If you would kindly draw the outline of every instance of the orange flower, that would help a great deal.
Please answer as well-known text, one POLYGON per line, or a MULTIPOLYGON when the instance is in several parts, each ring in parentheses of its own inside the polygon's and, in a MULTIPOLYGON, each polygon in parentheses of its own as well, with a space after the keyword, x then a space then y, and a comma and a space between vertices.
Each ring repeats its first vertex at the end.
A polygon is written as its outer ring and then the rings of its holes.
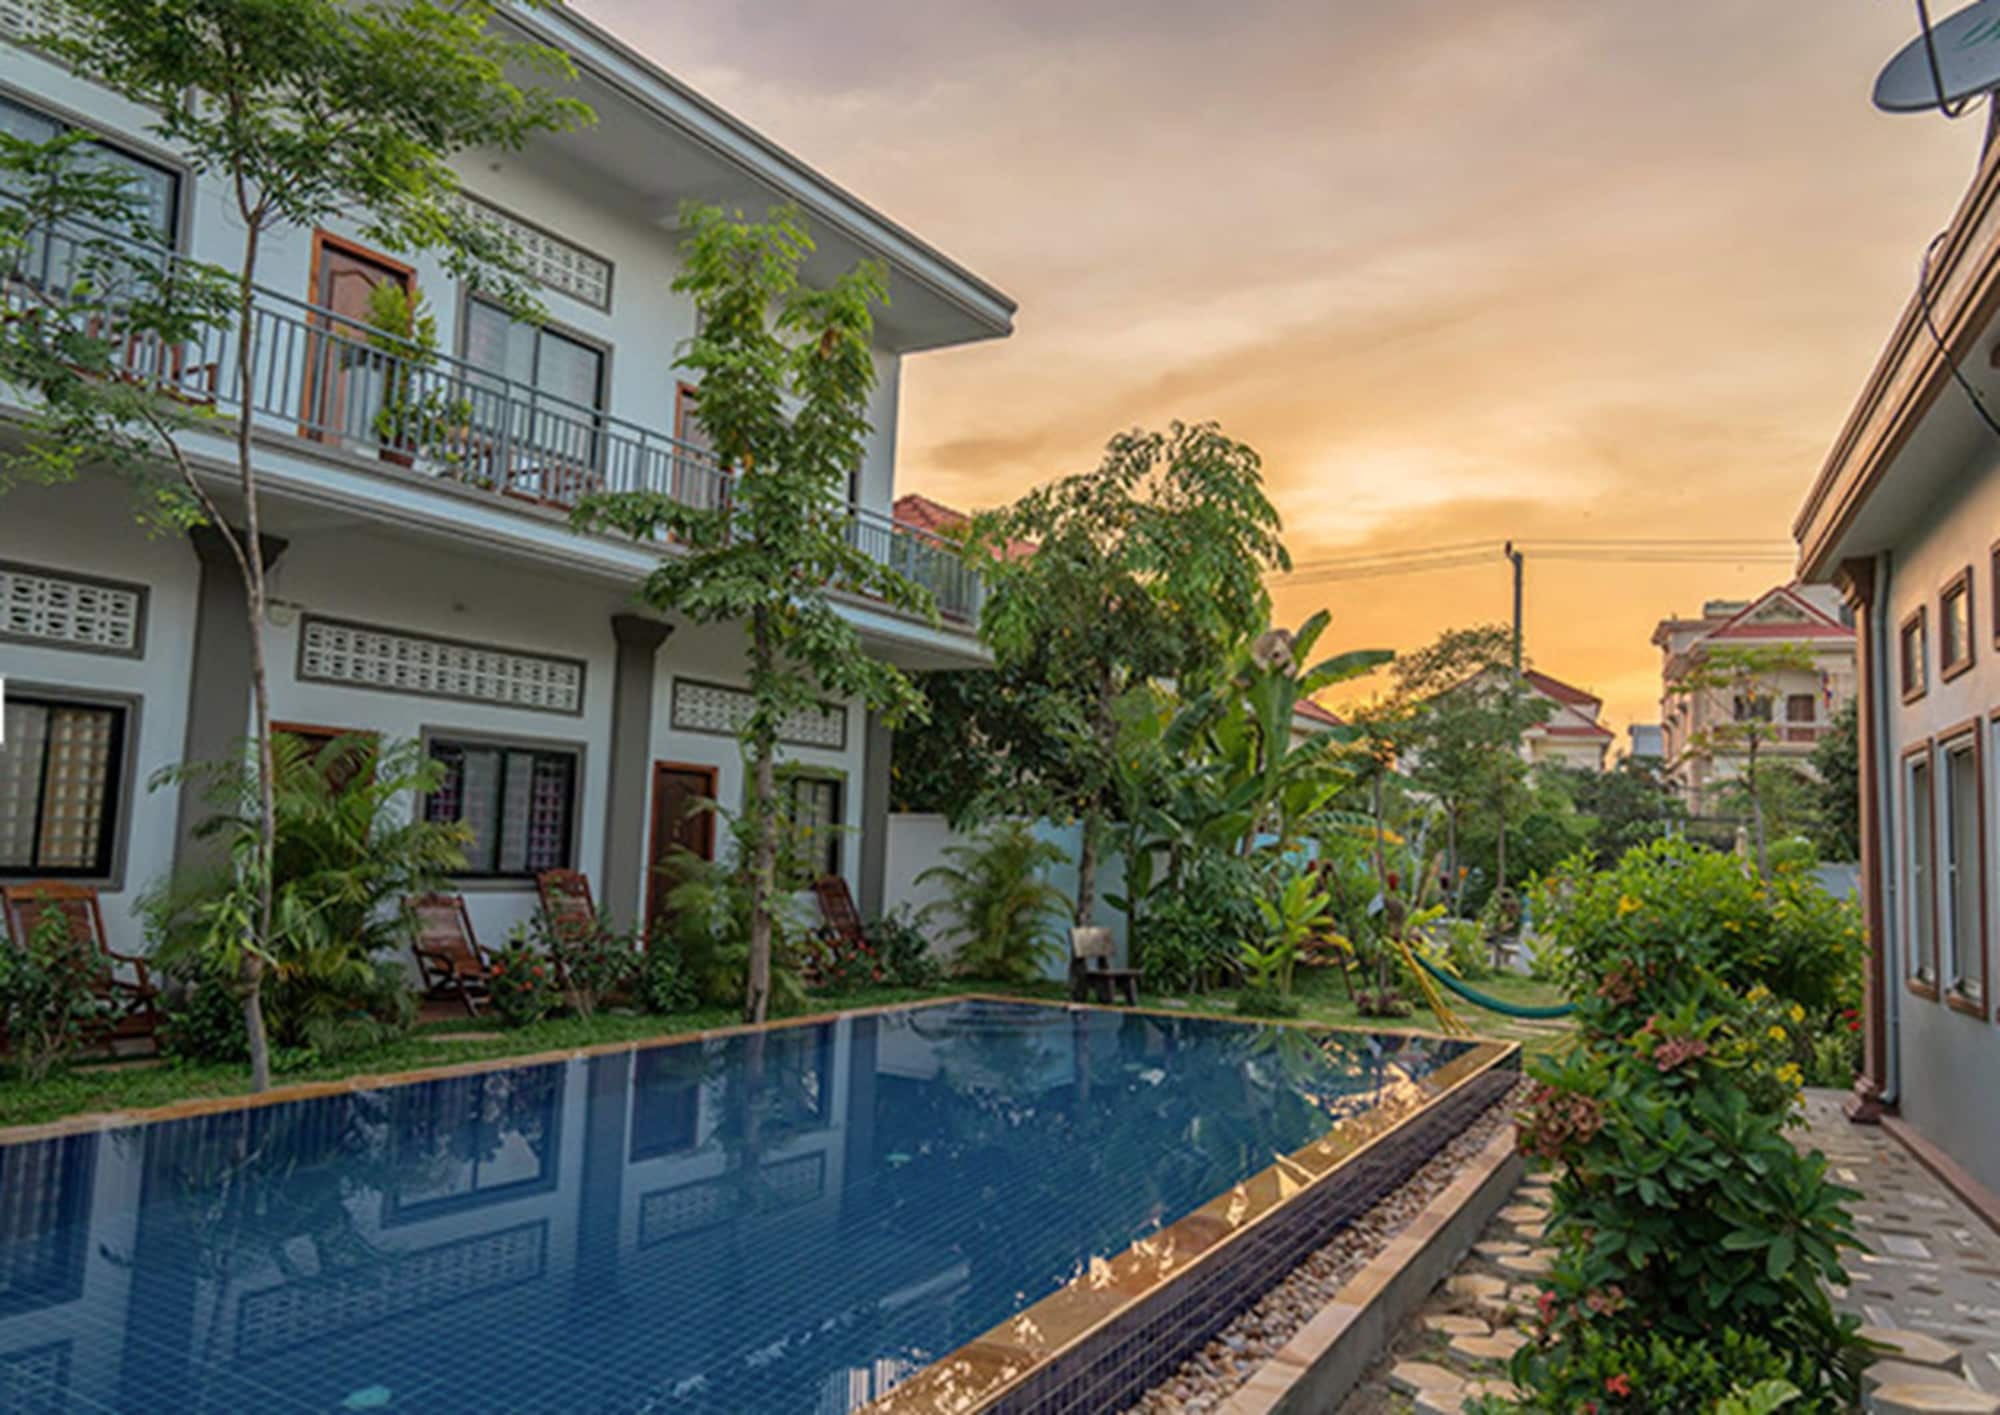
POLYGON ((1631 1384, 1628 1376, 1623 1373, 1618 1373, 1606 1379, 1604 1383, 1607 1393, 1619 1397, 1628 1397, 1631 1393, 1631 1384))

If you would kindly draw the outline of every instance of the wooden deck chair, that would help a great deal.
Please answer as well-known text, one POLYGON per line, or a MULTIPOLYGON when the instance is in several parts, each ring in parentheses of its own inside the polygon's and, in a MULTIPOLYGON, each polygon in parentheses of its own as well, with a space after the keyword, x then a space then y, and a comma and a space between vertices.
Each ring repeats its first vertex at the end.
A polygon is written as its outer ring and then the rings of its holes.
POLYGON ((1110 928, 1094 926, 1072 928, 1070 932, 1072 953, 1070 973, 1070 993, 1073 1000, 1082 1001, 1092 993, 1107 1005, 1114 1000, 1114 990, 1123 994, 1127 1004, 1137 1005, 1141 970, 1112 967, 1115 945, 1110 928))
POLYGON ((541 907, 553 937, 567 942, 595 929, 598 921, 588 877, 580 872, 566 869, 554 869, 541 872, 537 877, 537 888, 541 907))
POLYGON ((70 940, 76 946, 93 949, 104 964, 95 983, 95 992, 109 1004, 105 1015, 89 1038, 114 1049, 120 1041, 143 1041, 158 1049, 158 993, 144 957, 119 953, 108 947, 97 891, 90 887, 54 882, 0 887, 0 911, 8 938, 20 947, 51 909, 66 918, 70 940))
POLYGON ((477 943, 462 894, 427 893, 406 898, 404 904, 416 930, 411 949, 417 960, 426 1001, 460 1001, 470 1017, 479 1017, 480 1007, 490 999, 491 964, 484 951, 477 943))
POLYGON ((857 945, 866 941, 865 929, 845 878, 839 875, 829 875, 814 881, 812 888, 822 919, 822 930, 829 938, 842 944, 857 945))

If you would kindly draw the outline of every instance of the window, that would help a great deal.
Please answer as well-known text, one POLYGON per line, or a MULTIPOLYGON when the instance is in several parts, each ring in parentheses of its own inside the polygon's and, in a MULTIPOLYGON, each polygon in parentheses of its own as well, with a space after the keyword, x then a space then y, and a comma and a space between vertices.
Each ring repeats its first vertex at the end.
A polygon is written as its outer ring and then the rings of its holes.
POLYGON ((1903 622, 1900 631, 1900 683, 1902 698, 1906 703, 1920 697, 1927 691, 1928 655, 1926 613, 1921 607, 1903 622))
POLYGON ((799 862, 821 877, 840 873, 843 782, 837 778, 801 774, 790 778, 786 784, 785 806, 799 862))
POLYGON ((510 463, 513 485, 563 501, 578 471, 596 465, 598 421, 594 415, 604 407, 604 350, 553 328, 516 320, 499 306, 475 297, 466 302, 465 358, 476 367, 507 379, 512 388, 491 384, 492 396, 480 396, 476 377, 472 396, 474 421, 490 436, 504 437, 514 450, 510 463))
POLYGON ((398 1223, 553 1189, 556 1185, 560 1138, 561 1086, 553 1067, 462 1076, 396 1089, 391 1119, 396 1178, 385 1208, 385 1221, 398 1223))
POLYGON ((1940 597, 1940 674, 1942 680, 1948 681, 1971 668, 1974 657, 1971 584, 1972 572, 1969 566, 1943 588, 1940 597))
MULTIPOLYGON (((177 243, 180 209, 180 176, 176 171, 108 142, 93 138, 77 151, 82 165, 95 170, 120 172, 128 177, 128 192, 136 197, 160 245, 170 248, 177 243)), ((71 124, 0 96, 0 131, 27 142, 44 143, 71 129, 71 124)), ((37 285, 50 279, 61 257, 62 241, 40 240, 22 256, 22 276, 37 285)), ((13 188, 13 181, 0 177, 0 192, 13 188)))
POLYGON ((729 478, 716 457, 713 440, 699 419, 697 408, 698 388, 686 383, 676 385, 675 418, 675 439, 681 446, 674 459, 672 494, 675 499, 689 505, 703 508, 720 507, 725 503, 729 478))
POLYGON ((18 878, 110 878, 113 869, 121 800, 128 711, 124 706, 60 700, 29 695, 9 695, 5 707, 5 745, 0 747, 0 875, 18 878))
POLYGON ((433 822, 464 822, 473 836, 465 848, 464 877, 531 878, 545 870, 569 867, 571 860, 579 756, 572 750, 432 739, 428 753, 444 767, 444 780, 426 801, 426 819, 433 822))
POLYGON ((1969 734, 1943 746, 1944 836, 1938 858, 1943 870, 1942 891, 1945 913, 1942 925, 1945 982, 1953 997, 1980 1002, 1985 990, 1983 850, 1981 791, 1982 762, 1978 736, 1969 734))
POLYGON ((1905 811, 1908 860, 1908 947, 1907 968, 1910 979, 1920 990, 1934 992, 1937 975, 1935 898, 1933 876, 1933 854, 1935 847, 1935 815, 1929 746, 1906 759, 1905 811))
POLYGON ((1772 717, 1773 702, 1769 695, 1755 694, 1737 694, 1734 699, 1733 714, 1735 722, 1769 722, 1772 717))

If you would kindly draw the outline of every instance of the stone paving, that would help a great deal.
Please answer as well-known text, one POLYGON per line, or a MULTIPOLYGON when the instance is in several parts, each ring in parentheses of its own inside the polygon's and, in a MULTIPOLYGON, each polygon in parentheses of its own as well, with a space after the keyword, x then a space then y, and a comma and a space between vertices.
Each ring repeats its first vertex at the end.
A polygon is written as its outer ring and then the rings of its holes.
MULTIPOLYGON (((1867 1335, 1898 1348, 1900 1357, 1870 1367, 1864 1408, 1879 1415, 1961 1412, 1965 1415, 2000 1415, 2000 1238, 1884 1130, 1850 1125, 1840 1112, 1841 1093, 1808 1091, 1800 1141, 1827 1154, 1834 1178, 1864 1195, 1854 1206, 1857 1232, 1868 1251, 1849 1255, 1850 1286, 1835 1293, 1837 1304, 1861 1317, 1867 1335)), ((1550 1253, 1542 1244, 1548 1204, 1546 1179, 1530 1175, 1489 1225, 1465 1260, 1401 1329, 1384 1358, 1342 1405, 1340 1415, 1455 1415, 1471 1395, 1512 1393, 1505 1380, 1506 1357, 1521 1343, 1538 1291, 1533 1278, 1550 1253)))

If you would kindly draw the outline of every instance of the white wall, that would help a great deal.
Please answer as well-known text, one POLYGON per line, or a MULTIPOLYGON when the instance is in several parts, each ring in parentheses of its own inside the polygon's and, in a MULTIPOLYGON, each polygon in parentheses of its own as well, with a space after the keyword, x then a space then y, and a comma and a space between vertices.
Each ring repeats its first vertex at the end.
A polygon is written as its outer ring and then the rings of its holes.
MULTIPOLYGON (((915 913, 941 899, 944 891, 936 882, 918 885, 917 877, 937 864, 948 863, 946 849, 975 840, 978 832, 956 833, 941 814, 894 813, 889 816, 884 898, 886 908, 906 907, 915 913)), ((1106 902, 1106 894, 1123 894, 1124 874, 1123 858, 1114 851, 1100 858, 1092 923, 1111 929, 1121 958, 1129 957, 1124 914, 1106 902)), ((1065 852, 1066 863, 1052 868, 1047 877, 1068 900, 1074 900, 1078 879, 1076 860, 1081 841, 1081 825, 1057 825, 1042 819, 1033 825, 1037 837, 1055 844, 1065 852)), ((944 919, 921 921, 934 953, 949 967, 952 947, 944 919)), ((1046 978, 1061 979, 1068 976, 1068 914, 1050 922, 1050 931, 1064 944, 1063 956, 1044 970, 1046 978)))
POLYGON ((0 499, 0 559, 37 568, 142 584, 148 588, 143 656, 135 658, 30 644, 0 642, 0 677, 7 678, 10 693, 73 690, 139 698, 136 740, 127 742, 132 767, 122 808, 123 869, 116 881, 86 880, 103 888, 102 904, 110 946, 121 952, 143 951, 146 941, 133 909, 140 892, 165 878, 172 859, 178 794, 174 788, 146 789, 155 772, 183 758, 188 697, 186 667, 192 660, 199 568, 191 546, 178 536, 147 537, 134 521, 126 488, 103 478, 76 485, 18 488, 0 499))

